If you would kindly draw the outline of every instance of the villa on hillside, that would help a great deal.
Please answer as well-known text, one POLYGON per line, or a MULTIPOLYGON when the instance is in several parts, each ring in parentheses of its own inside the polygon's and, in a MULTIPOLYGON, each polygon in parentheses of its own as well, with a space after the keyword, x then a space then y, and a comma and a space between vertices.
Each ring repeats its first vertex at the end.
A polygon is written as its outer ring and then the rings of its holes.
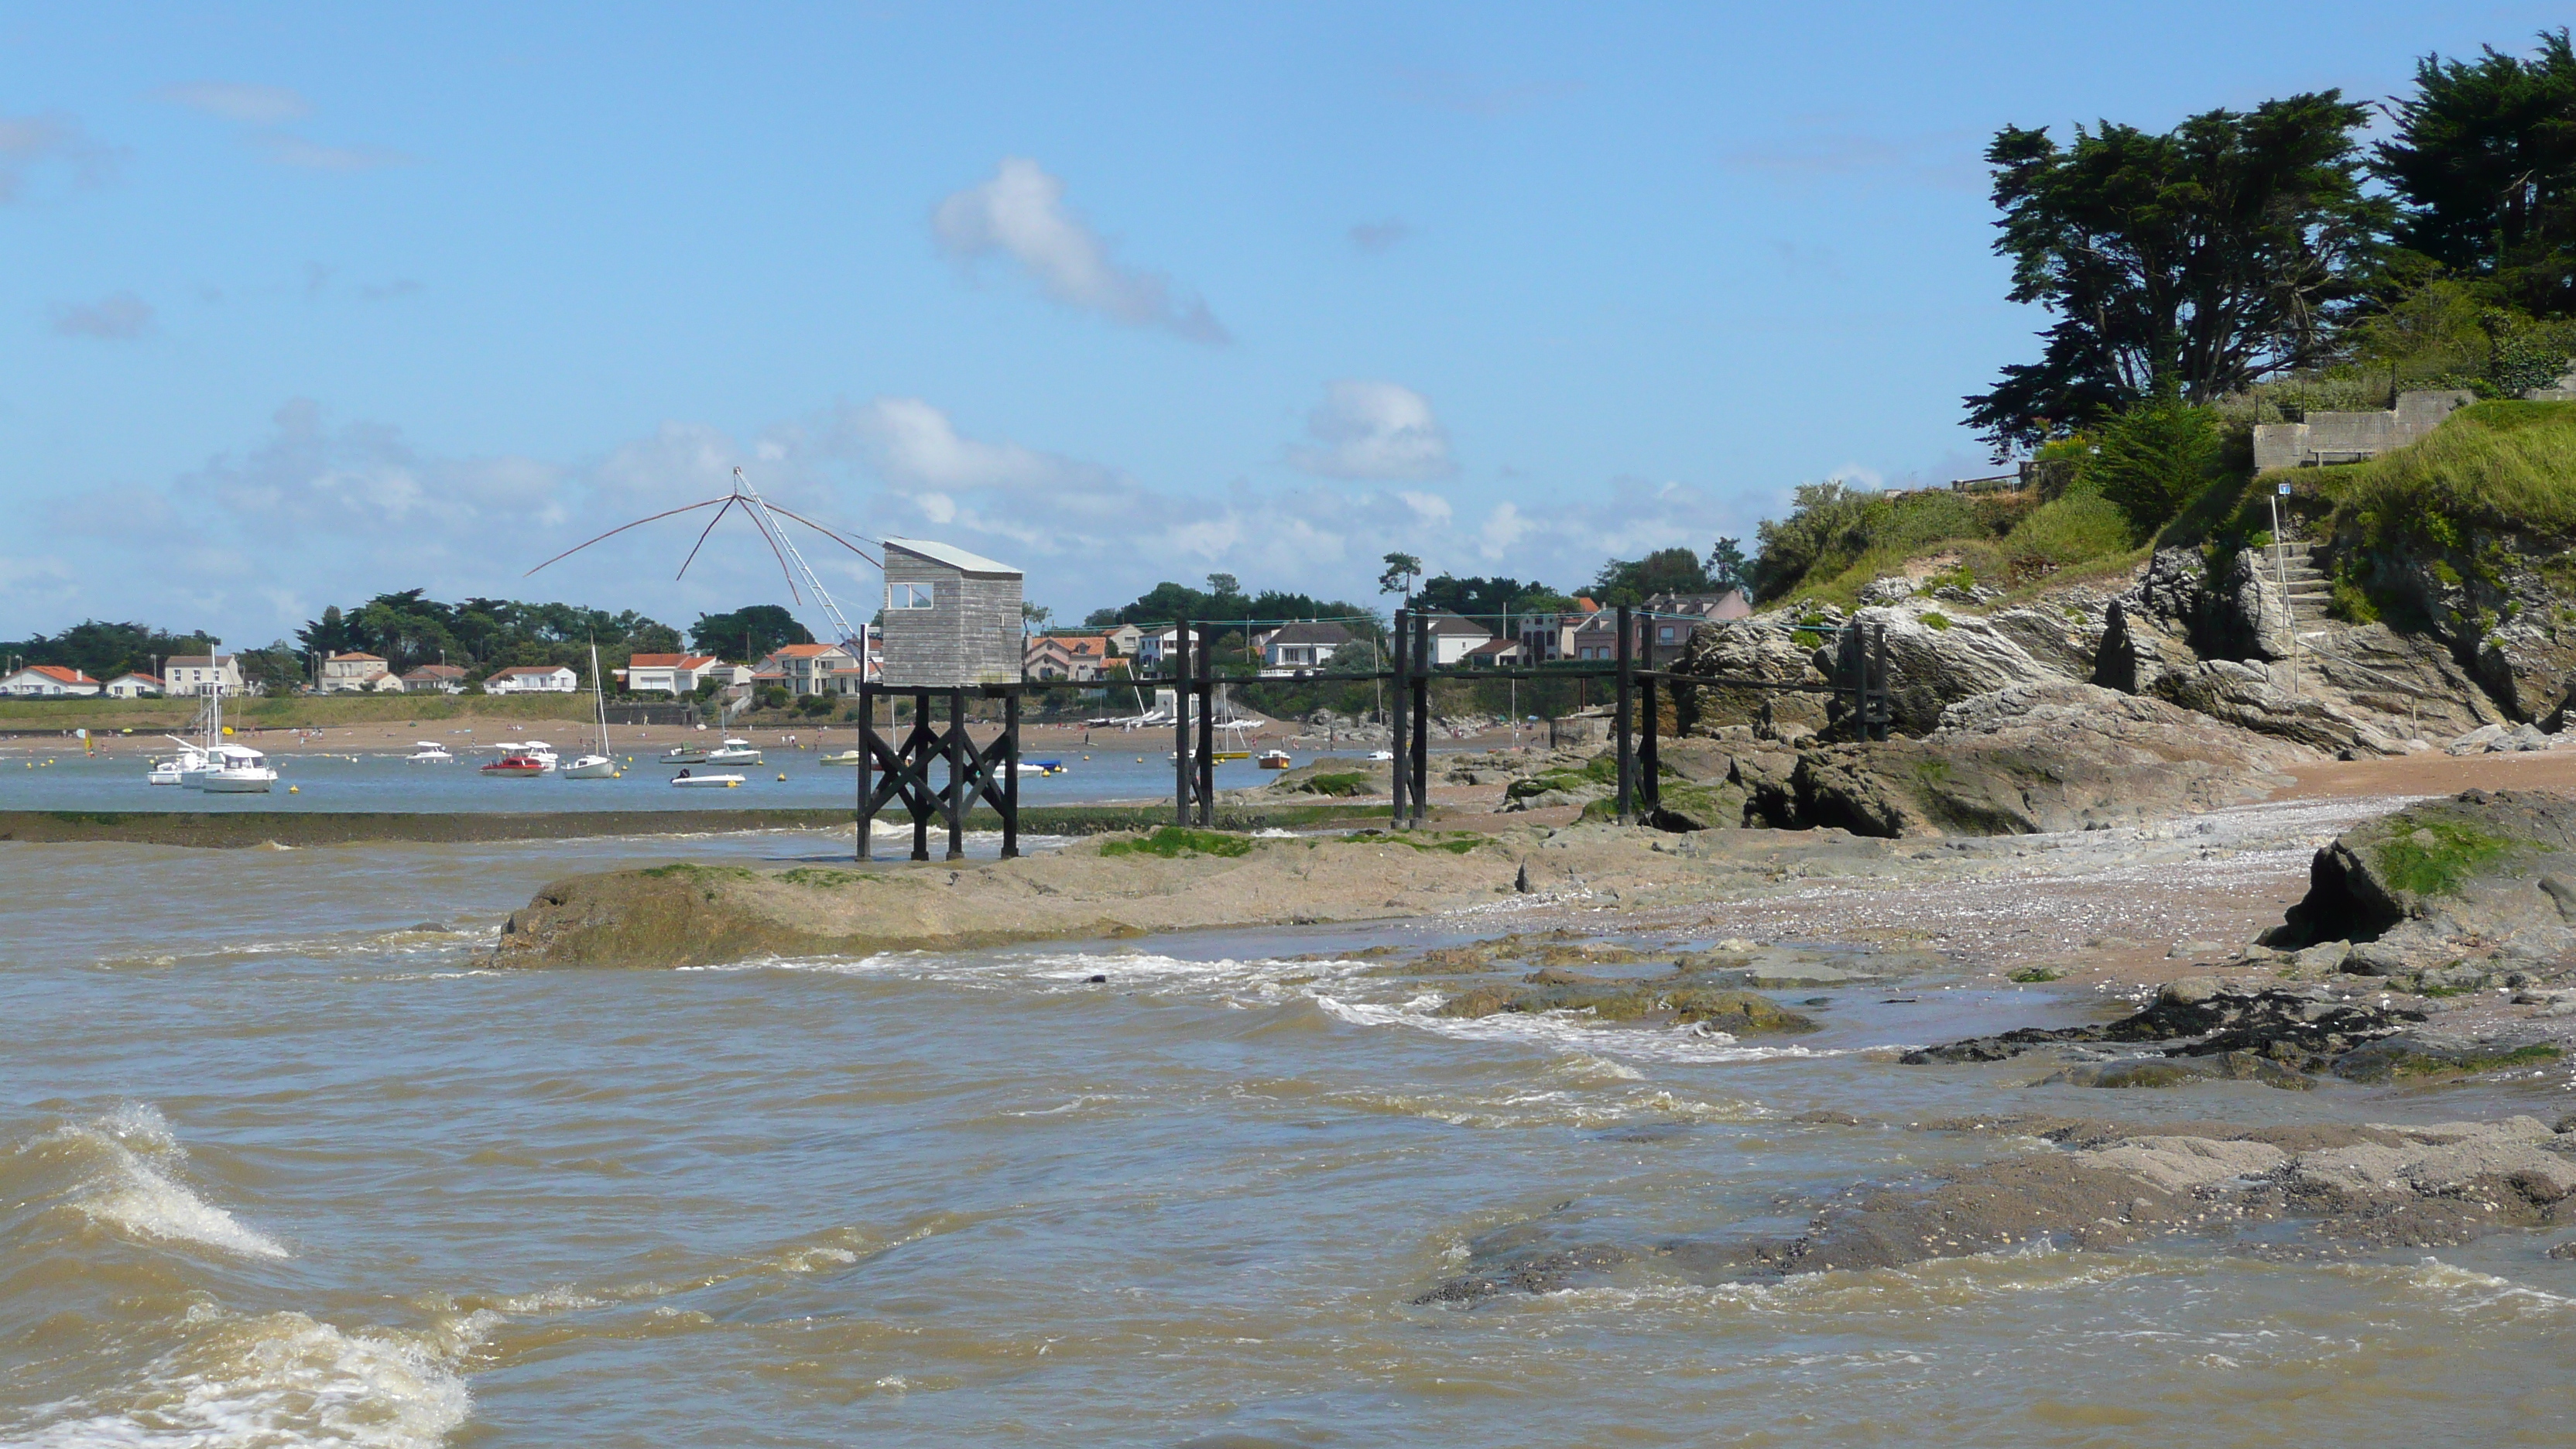
POLYGON ((508 694, 549 692, 572 693, 580 687, 580 676, 569 666, 510 666, 496 671, 484 680, 483 689, 486 694, 508 694))
POLYGON ((0 680, 0 694, 25 697, 95 696, 101 692, 101 684, 75 667, 39 664, 26 666, 0 680))
POLYGON ((784 645, 760 661, 752 670, 752 681, 757 688, 778 683, 794 696, 857 695, 864 671, 860 655, 845 646, 810 643, 784 645))
POLYGON ((244 691, 244 678, 236 655, 172 656, 163 662, 164 694, 175 697, 198 696, 218 692, 225 696, 236 696, 244 691))
POLYGON ((329 655, 322 662, 319 673, 319 689, 323 692, 353 692, 374 689, 391 673, 388 661, 371 653, 353 651, 329 655))
POLYGON ((118 698, 138 698, 159 696, 164 692, 161 679, 151 674, 135 671, 126 671, 107 681, 102 690, 107 696, 118 698))
POLYGON ((1110 639, 1105 635, 1072 635, 1048 634, 1029 640, 1024 668, 1025 678, 1043 680, 1088 681, 1101 678, 1108 668, 1110 639))
POLYGON ((467 673, 463 667, 444 664, 424 664, 398 677, 399 692, 424 694, 435 693, 454 695, 463 692, 467 673))
POLYGON ((629 693, 655 692, 676 696, 693 694, 704 679, 718 676, 722 683, 733 683, 730 669, 717 656, 679 653, 639 653, 632 656, 626 668, 614 672, 629 693))
POLYGON ((1350 646, 1354 638, 1350 630, 1339 623, 1307 622, 1290 624, 1252 635, 1252 644, 1262 655, 1262 672, 1266 675, 1290 675, 1299 671, 1325 668, 1341 650, 1350 646))

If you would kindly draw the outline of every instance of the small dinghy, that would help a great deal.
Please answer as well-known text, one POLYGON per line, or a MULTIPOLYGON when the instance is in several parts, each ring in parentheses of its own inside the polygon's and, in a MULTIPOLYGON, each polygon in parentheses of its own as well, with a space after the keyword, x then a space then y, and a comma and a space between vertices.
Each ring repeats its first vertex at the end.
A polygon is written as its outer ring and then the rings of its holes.
POLYGON ((731 788, 745 784, 745 776, 729 773, 695 774, 685 769, 670 781, 671 786, 685 788, 731 788))

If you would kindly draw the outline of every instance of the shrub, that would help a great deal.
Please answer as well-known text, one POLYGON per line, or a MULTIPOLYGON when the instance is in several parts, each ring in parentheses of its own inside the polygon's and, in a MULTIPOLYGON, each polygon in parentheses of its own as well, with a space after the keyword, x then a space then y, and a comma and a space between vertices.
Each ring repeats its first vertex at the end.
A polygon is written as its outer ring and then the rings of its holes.
POLYGON ((2131 542, 2143 542, 2208 489, 2222 463, 2221 441, 2213 415, 2166 395, 2147 399, 2101 427, 2099 449, 2084 468, 2084 483, 2114 505, 2127 520, 2131 542))
POLYGON ((2076 490, 2031 512, 2005 539, 2002 547, 2017 577, 2068 567, 2125 551, 2132 544, 2129 518, 2115 505, 2095 491, 2076 490))

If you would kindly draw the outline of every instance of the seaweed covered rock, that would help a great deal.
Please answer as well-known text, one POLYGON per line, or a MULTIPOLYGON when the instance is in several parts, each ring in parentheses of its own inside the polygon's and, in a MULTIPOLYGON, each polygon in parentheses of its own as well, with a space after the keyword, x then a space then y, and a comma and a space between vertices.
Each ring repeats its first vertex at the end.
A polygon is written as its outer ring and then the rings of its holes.
POLYGON ((2474 960, 2576 965, 2576 802, 2548 792, 2472 790, 2450 799, 2412 806, 2355 826, 2315 853, 2308 893, 2261 942, 2277 949, 2295 950, 2335 941, 2352 943, 2343 970, 2368 975, 2416 974, 2474 960))
MULTIPOLYGON (((2396 1034, 2425 1019, 2423 1012, 2333 1000, 2313 990, 2242 992, 2202 990, 2188 979, 2171 984, 2150 1006, 2117 1021, 2058 1029, 2031 1028, 1919 1049, 1900 1058, 1905 1064, 2000 1061, 2040 1048, 2072 1045, 2165 1044, 2162 1055, 2169 1059, 2218 1058, 2195 1076, 2266 1076, 2230 1059, 2242 1054, 2290 1071, 2325 1071, 2355 1048, 2396 1034)), ((2083 1085, 2166 1085, 2184 1079, 2176 1073, 2161 1080, 2131 1083, 2084 1080, 2083 1085)))
POLYGON ((1650 980, 1593 977, 1559 969, 1545 969, 1518 985, 1496 983, 1480 986, 1451 998, 1438 1011, 1445 1017, 1472 1019, 1504 1013, 1587 1011, 1603 1022, 1661 1021, 1702 1026, 1734 1035, 1795 1033, 1815 1030, 1818 1023, 1759 994, 1712 983, 1713 972, 1685 971, 1650 980))

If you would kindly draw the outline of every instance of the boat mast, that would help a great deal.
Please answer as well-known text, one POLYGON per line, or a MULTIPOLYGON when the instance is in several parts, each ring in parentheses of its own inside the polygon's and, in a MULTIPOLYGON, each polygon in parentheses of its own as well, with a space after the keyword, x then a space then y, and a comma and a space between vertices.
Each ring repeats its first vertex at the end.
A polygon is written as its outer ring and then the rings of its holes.
POLYGON ((771 512, 765 500, 749 482, 743 468, 738 466, 732 470, 736 483, 754 506, 757 520, 790 560, 818 600, 829 621, 838 632, 838 643, 857 643, 862 652, 861 667, 865 667, 865 641, 850 625, 824 586, 771 512))

